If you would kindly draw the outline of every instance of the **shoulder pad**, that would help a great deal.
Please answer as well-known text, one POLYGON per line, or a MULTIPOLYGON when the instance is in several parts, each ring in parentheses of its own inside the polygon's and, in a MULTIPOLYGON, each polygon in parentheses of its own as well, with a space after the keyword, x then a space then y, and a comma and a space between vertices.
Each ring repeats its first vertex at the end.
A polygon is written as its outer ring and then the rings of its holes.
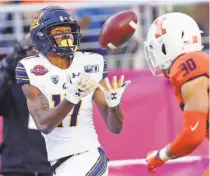
POLYGON ((200 53, 202 52, 190 52, 192 53, 184 54, 184 55, 179 57, 172 65, 170 71, 170 79, 172 80, 173 84, 181 86, 182 85, 186 82, 201 76, 209 75, 208 67, 209 63, 209 60, 205 58, 207 57, 204 55, 200 53))

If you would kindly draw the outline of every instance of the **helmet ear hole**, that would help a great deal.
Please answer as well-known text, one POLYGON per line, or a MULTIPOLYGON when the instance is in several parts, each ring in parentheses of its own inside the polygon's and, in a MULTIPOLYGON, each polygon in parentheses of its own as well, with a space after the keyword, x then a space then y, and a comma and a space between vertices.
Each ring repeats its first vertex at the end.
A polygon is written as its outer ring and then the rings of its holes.
POLYGON ((184 34, 184 31, 182 31, 182 33, 181 37, 183 38, 184 34))
POLYGON ((166 56, 166 53, 165 44, 162 44, 162 51, 166 56))
POLYGON ((153 46, 151 45, 149 45, 149 49, 152 50, 153 50, 153 46))

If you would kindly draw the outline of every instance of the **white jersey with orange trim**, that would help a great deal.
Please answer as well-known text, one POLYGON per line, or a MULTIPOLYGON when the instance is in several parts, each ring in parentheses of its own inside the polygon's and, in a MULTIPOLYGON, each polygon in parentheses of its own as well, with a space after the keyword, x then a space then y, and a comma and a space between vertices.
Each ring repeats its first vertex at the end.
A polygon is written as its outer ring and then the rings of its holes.
MULTIPOLYGON (((72 81, 77 77, 79 72, 85 72, 91 75, 92 78, 98 82, 107 76, 107 68, 103 56, 94 53, 90 53, 76 52, 73 61, 68 69, 63 70, 51 64, 45 56, 41 55, 38 57, 32 57, 26 58, 20 61, 17 66, 16 71, 16 79, 19 84, 29 84, 38 88, 47 98, 49 102, 50 108, 52 108, 57 105, 64 98, 65 88, 66 73, 70 73, 72 81)), ((48 154, 48 160, 51 161, 67 156, 80 153, 97 148, 100 146, 100 145, 93 121, 93 110, 92 99, 93 93, 82 99, 82 101, 76 105, 68 115, 58 127, 54 129, 51 133, 47 134, 43 134, 46 142, 46 146, 48 154)), ((34 122, 31 117, 29 125, 30 128, 34 128, 35 126, 34 122)))

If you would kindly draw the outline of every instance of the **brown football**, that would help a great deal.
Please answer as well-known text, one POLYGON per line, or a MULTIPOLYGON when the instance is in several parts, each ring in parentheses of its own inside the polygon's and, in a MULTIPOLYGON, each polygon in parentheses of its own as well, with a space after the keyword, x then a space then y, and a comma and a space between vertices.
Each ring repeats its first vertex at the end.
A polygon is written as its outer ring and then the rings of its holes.
POLYGON ((99 43, 102 48, 107 48, 114 49, 122 45, 128 41, 131 38, 135 31, 137 26, 137 16, 134 11, 129 10, 125 10, 127 11, 122 11, 113 15, 107 19, 103 25, 101 30, 99 39, 99 43))

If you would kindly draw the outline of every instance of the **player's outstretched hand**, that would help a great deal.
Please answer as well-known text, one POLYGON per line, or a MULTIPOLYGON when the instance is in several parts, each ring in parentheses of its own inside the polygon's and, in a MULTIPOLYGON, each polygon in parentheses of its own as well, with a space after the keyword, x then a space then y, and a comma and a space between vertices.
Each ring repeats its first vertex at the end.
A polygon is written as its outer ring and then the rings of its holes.
POLYGON ((65 98, 70 102, 74 104, 78 104, 81 99, 86 96, 91 92, 95 90, 97 88, 98 84, 96 81, 91 78, 88 74, 84 73, 79 73, 79 75, 76 79, 72 80, 69 75, 67 75, 66 80, 66 94, 65 98))
POLYGON ((126 88, 131 82, 130 80, 128 81, 124 81, 124 75, 122 75, 117 83, 117 78, 115 75, 112 79, 112 84, 111 86, 108 78, 105 78, 105 86, 101 86, 103 85, 99 84, 99 87, 103 93, 107 103, 109 107, 113 108, 114 107, 118 106, 120 104, 122 96, 126 88))

